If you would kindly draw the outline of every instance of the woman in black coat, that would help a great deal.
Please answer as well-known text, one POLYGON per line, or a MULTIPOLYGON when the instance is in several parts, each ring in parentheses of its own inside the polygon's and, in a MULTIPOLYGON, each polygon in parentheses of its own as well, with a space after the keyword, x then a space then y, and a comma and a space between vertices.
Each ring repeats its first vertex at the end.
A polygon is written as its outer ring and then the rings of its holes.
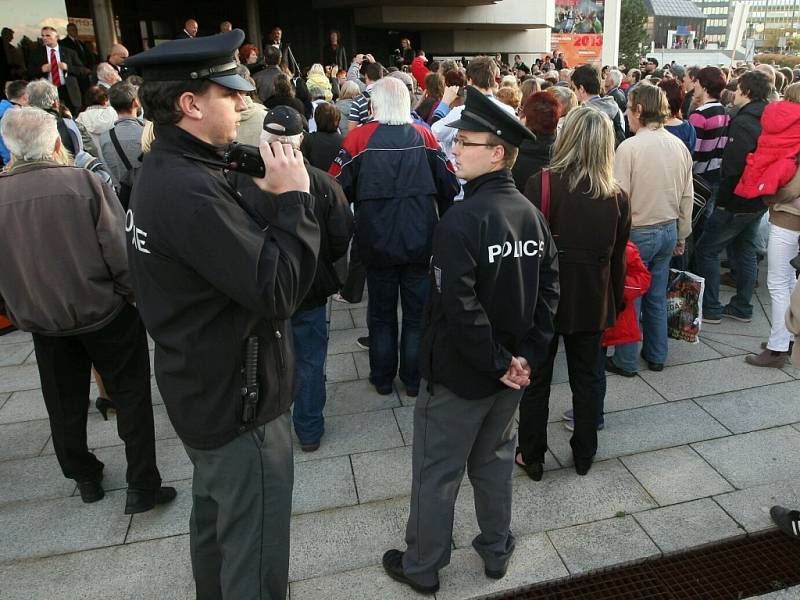
POLYGON ((334 105, 329 103, 322 103, 317 106, 314 117, 317 128, 315 132, 305 135, 301 145, 301 150, 304 156, 312 166, 327 172, 340 149, 344 138, 339 132, 340 113, 334 105))
POLYGON ((555 333, 544 364, 533 369, 520 406, 519 441, 516 462, 534 480, 541 480, 547 443, 547 430, 552 373, 560 336, 564 340, 574 412, 574 432, 570 442, 577 474, 584 475, 589 471, 597 448, 597 427, 605 378, 601 337, 604 330, 614 324, 623 304, 625 268, 625 249, 630 234, 631 216, 628 200, 614 179, 614 131, 610 120, 601 112, 589 107, 581 107, 570 112, 554 146, 550 167, 529 178, 525 191, 525 196, 545 214, 558 250, 560 297, 554 323, 555 333))
POLYGON ((529 96, 520 109, 520 120, 525 125, 536 135, 536 141, 524 140, 519 149, 518 157, 512 171, 516 187, 523 193, 529 177, 536 174, 543 168, 549 165, 552 147, 555 141, 555 132, 561 113, 561 106, 552 94, 545 92, 538 92, 529 96))

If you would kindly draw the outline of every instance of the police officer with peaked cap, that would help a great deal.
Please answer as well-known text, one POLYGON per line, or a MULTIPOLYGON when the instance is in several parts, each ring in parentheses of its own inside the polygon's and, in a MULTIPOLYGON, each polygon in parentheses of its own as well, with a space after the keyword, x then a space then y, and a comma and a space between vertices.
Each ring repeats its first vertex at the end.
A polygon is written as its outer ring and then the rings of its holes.
POLYGON ((260 600, 286 598, 293 466, 289 409, 293 379, 292 350, 286 324, 313 282, 319 245, 319 232, 301 153, 281 144, 263 145, 260 150, 268 176, 253 180, 262 191, 277 197, 278 210, 253 202, 246 211, 218 164, 224 148, 234 140, 241 113, 247 107, 239 93, 254 88, 236 73, 234 54, 245 38, 238 30, 205 38, 167 42, 126 61, 139 70, 145 78, 139 92, 146 114, 155 124, 155 140, 137 176, 126 221, 130 261, 139 310, 155 344, 155 375, 170 419, 193 464, 193 505, 190 524, 191 557, 198 599, 260 600))
POLYGON ((515 117, 469 86, 463 115, 449 126, 459 129, 453 148, 457 177, 467 180, 464 199, 445 214, 435 230, 430 271, 430 291, 426 308, 420 356, 423 379, 414 412, 412 496, 406 534, 407 551, 387 550, 382 559, 387 575, 421 592, 432 593, 439 589, 438 570, 449 564, 455 499, 466 467, 474 491, 479 533, 472 545, 484 561, 486 577, 498 579, 504 576, 515 545, 511 530, 511 482, 515 445, 514 416, 532 368, 544 361, 553 332, 553 321, 559 295, 556 248, 542 214, 516 189, 511 172, 521 142, 534 136, 515 117))

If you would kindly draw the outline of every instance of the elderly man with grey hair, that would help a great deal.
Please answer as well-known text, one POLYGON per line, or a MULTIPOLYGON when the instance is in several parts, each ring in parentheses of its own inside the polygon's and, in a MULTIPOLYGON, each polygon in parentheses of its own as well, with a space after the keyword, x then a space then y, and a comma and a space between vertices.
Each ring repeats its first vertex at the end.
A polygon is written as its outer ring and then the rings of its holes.
POLYGON ((606 74, 603 85, 605 95, 612 97, 617 104, 621 112, 625 113, 627 106, 627 98, 625 94, 620 88, 623 79, 623 75, 618 69, 609 69, 606 74))
POLYGON ((62 147, 54 116, 36 108, 22 107, 7 114, 1 124, 2 135, 12 155, 12 166, 0 175, 0 220, 4 225, 0 243, 0 309, 18 329, 32 333, 44 400, 50 421, 54 450, 64 476, 76 482, 83 502, 90 503, 103 499, 103 463, 88 449, 86 430, 91 365, 97 369, 117 407, 117 430, 126 447, 128 491, 125 514, 143 512, 176 497, 174 488, 162 487, 156 461, 147 334, 135 308, 127 260, 124 213, 113 191, 86 170, 65 166, 60 158, 62 147))
POLYGON ((57 88, 45 79, 41 79, 30 82, 26 87, 29 106, 43 110, 56 117, 57 128, 63 145, 73 156, 84 150, 81 132, 77 123, 72 118, 60 116, 60 103, 57 88))
POLYGON ((122 80, 119 73, 112 65, 107 62, 102 62, 97 65, 96 73, 99 86, 107 90, 112 87, 116 83, 122 80))
POLYGON ((460 187, 453 169, 430 130, 421 125, 412 124, 409 92, 404 83, 392 76, 375 81, 370 92, 373 120, 349 132, 329 172, 337 178, 356 211, 355 239, 361 261, 366 268, 369 293, 368 321, 369 335, 370 381, 381 395, 393 394, 394 379, 398 373, 398 334, 397 307, 399 291, 402 307, 402 335, 400 340, 399 375, 409 397, 417 397, 420 381, 418 356, 423 306, 428 288, 427 269, 431 254, 433 231, 440 217, 451 205, 460 187))

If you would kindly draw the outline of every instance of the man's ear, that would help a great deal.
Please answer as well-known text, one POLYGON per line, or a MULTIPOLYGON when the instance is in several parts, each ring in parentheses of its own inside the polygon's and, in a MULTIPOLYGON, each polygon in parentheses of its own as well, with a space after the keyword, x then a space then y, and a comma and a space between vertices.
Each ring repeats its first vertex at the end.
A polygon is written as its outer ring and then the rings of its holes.
POLYGON ((491 161, 493 165, 503 163, 505 159, 505 149, 502 145, 498 145, 493 148, 492 158, 491 156, 491 161))
POLYGON ((204 115, 202 107, 198 103, 199 97, 192 92, 185 92, 177 99, 176 104, 177 108, 182 112, 184 117, 194 120, 201 120, 204 115))

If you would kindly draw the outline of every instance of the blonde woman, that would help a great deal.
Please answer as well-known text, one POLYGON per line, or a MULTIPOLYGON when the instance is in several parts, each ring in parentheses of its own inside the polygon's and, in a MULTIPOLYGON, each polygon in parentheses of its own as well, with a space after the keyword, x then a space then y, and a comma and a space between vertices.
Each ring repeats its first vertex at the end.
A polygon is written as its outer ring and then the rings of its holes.
POLYGON ((348 121, 351 107, 355 98, 361 94, 360 90, 357 84, 353 81, 348 80, 340 86, 340 91, 339 96, 335 103, 336 108, 339 110, 341 116, 340 120, 341 124, 340 129, 342 133, 346 133, 346 124, 348 121))
POLYGON ((332 87, 330 80, 326 74, 322 65, 318 63, 314 63, 309 70, 307 80, 307 85, 309 88, 313 85, 321 89, 324 95, 324 99, 327 101, 333 100, 332 87))
POLYGON ((603 330, 613 325, 622 308, 625 271, 625 248, 629 237, 631 217, 627 197, 615 181, 613 172, 615 139, 611 120, 601 112, 588 106, 570 111, 560 137, 555 142, 550 166, 529 178, 524 195, 545 214, 558 249, 561 294, 554 324, 556 334, 550 345, 547 359, 541 367, 534 369, 520 406, 519 441, 516 462, 535 481, 541 480, 547 441, 547 429, 551 380, 560 335, 564 340, 573 396, 574 430, 571 442, 576 472, 584 476, 590 469, 597 447, 597 427, 605 380, 601 367, 601 338, 603 330))
MULTIPOLYGON (((632 211, 631 241, 637 245, 643 262, 651 273, 651 285, 648 291, 637 303, 637 310, 641 306, 641 322, 643 338, 641 354, 651 371, 662 371, 667 357, 667 319, 666 294, 671 257, 683 255, 686 238, 690 235, 693 200, 692 158, 685 144, 663 127, 671 116, 666 95, 661 88, 650 85, 639 85, 628 93, 627 112, 631 131, 636 134, 622 143, 617 150, 614 168, 615 177, 629 197, 632 211)), ((614 357, 607 360, 607 371, 633 378, 639 366, 639 343, 616 346, 614 357)))

